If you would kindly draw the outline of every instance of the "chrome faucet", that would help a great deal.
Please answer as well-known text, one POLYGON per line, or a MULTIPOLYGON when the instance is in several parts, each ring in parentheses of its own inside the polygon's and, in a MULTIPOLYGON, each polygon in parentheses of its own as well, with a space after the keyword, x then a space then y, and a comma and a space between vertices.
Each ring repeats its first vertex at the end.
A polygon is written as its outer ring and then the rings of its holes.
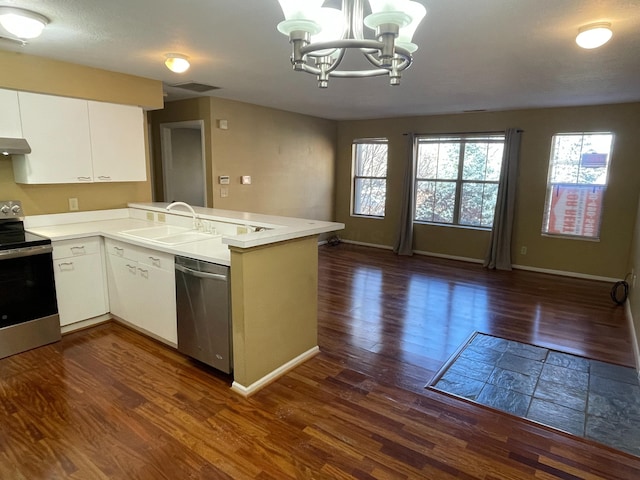
POLYGON ((173 202, 166 207, 166 210, 169 211, 174 207, 179 206, 183 206, 187 208, 191 213, 193 218, 193 227, 194 229, 198 229, 198 218, 196 213, 194 209, 187 203, 179 201, 175 202, 173 202))

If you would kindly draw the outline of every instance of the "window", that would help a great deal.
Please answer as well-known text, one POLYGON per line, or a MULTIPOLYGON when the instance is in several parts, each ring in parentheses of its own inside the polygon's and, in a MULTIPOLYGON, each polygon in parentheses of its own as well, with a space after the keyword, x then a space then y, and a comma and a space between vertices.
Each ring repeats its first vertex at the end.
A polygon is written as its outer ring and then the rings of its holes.
POLYGON ((388 146, 386 139, 366 139, 354 141, 353 146, 353 186, 352 211, 353 215, 359 215, 379 217, 384 217, 385 213, 386 193, 387 155, 388 146))
POLYGON ((431 136, 418 137, 416 175, 415 221, 420 222, 469 226, 487 228, 492 227, 504 147, 504 135, 431 136))
POLYGON ((554 135, 552 140, 544 218, 542 230, 544 234, 561 235, 599 239, 600 225, 603 197, 606 189, 611 150, 613 141, 613 133, 570 133, 554 135))

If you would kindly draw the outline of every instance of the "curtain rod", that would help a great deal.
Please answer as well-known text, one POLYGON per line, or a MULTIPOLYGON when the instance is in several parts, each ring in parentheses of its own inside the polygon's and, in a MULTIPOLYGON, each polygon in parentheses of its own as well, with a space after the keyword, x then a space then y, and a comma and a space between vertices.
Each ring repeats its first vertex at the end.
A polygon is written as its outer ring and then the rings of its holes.
MULTIPOLYGON (((451 136, 474 135, 486 135, 503 134, 507 130, 501 130, 497 131, 488 131, 466 132, 432 133, 415 133, 415 135, 422 136, 451 136)), ((412 132, 406 132, 401 135, 405 136, 409 135, 412 132)), ((521 133, 525 131, 521 129, 516 130, 521 133)))

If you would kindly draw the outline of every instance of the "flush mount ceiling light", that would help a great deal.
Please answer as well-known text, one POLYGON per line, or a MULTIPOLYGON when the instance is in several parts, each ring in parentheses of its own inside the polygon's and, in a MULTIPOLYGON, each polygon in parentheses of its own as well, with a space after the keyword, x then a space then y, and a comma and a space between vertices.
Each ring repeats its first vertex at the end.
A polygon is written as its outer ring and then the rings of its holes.
POLYGON ((187 56, 182 54, 174 53, 169 53, 165 55, 165 64, 168 69, 176 73, 182 73, 190 68, 190 64, 187 56))
POLYGON ((413 60, 412 54, 419 47, 411 41, 419 24, 427 13, 425 7, 414 0, 342 0, 342 9, 323 7, 324 0, 279 0, 285 19, 276 26, 282 34, 287 35, 292 46, 291 62, 295 71, 302 71, 316 75, 319 88, 327 88, 329 77, 357 78, 388 75, 392 86, 400 84, 401 72, 410 66, 413 60), (350 70, 338 70, 347 50, 356 50, 362 53, 373 69, 350 70), (365 38, 364 31, 365 26, 374 32, 375 39, 365 38), (365 3, 368 3, 370 14, 365 17, 365 3))
POLYGON ((18 8, 1 6, 0 9, 0 23, 5 30, 21 39, 30 39, 38 37, 42 32, 44 28, 49 22, 47 18, 37 13, 31 11, 18 8))
POLYGON ((581 47, 587 49, 592 49, 600 47, 609 41, 613 34, 610 23, 604 22, 598 22, 581 27, 576 38, 576 43, 581 47))

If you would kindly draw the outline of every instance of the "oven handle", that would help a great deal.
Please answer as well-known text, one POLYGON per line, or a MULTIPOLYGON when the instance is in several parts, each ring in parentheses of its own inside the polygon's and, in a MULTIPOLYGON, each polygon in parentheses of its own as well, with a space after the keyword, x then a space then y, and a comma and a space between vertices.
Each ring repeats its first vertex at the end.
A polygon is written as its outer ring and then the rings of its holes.
POLYGON ((45 254, 50 253, 54 250, 51 245, 43 245, 39 246, 35 246, 13 249, 2 251, 0 251, 0 261, 5 260, 24 257, 45 254))

